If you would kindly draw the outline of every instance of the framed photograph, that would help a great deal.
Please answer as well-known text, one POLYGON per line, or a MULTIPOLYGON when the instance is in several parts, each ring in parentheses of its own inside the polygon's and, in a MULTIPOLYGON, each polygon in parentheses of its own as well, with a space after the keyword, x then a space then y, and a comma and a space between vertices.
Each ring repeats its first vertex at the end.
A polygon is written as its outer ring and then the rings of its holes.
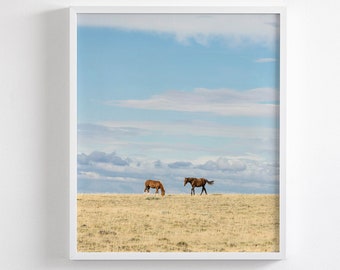
POLYGON ((160 7, 73 7, 70 10, 70 259, 77 260, 273 260, 284 259, 285 253, 285 9, 281 7, 160 7))

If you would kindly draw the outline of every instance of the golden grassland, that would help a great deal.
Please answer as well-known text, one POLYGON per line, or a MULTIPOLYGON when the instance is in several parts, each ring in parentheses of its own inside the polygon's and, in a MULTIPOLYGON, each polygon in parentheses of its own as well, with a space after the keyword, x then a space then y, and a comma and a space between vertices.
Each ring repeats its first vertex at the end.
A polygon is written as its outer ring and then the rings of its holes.
POLYGON ((212 194, 199 196, 181 195, 167 195, 163 197, 156 195, 144 195, 128 194, 124 195, 112 194, 78 194, 77 203, 77 239, 79 252, 279 252, 279 195, 212 194))

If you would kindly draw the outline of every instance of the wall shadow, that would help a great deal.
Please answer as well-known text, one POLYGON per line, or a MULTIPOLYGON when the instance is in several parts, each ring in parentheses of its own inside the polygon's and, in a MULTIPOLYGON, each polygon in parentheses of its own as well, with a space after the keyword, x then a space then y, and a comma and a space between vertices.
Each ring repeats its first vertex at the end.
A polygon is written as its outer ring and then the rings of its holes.
POLYGON ((69 164, 69 101, 69 29, 68 9, 58 9, 41 14, 42 21, 44 44, 42 53, 44 54, 44 85, 46 93, 45 102, 45 126, 46 130, 45 147, 45 167, 46 171, 45 180, 45 194, 44 233, 44 263, 46 268, 65 265, 68 261, 68 248, 69 214, 68 210, 69 194, 68 176, 69 164))

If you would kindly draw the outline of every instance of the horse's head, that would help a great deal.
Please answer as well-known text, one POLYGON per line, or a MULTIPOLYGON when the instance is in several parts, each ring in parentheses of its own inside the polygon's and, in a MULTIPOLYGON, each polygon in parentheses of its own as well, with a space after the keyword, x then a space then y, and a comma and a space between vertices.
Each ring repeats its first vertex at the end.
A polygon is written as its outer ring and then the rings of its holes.
POLYGON ((164 188, 161 192, 161 196, 165 196, 165 190, 164 188))
POLYGON ((189 178, 185 178, 184 181, 184 187, 189 181, 190 183, 190 179, 189 178))

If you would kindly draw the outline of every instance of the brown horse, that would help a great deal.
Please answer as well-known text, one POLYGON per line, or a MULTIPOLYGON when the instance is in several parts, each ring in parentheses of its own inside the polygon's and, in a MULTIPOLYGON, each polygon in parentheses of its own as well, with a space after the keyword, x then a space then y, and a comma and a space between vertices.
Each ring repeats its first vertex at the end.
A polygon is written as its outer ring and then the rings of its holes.
POLYGON ((184 186, 188 183, 190 183, 192 187, 191 191, 191 195, 195 195, 195 187, 202 187, 202 190, 200 195, 202 195, 202 194, 204 190, 206 195, 207 193, 207 192, 205 188, 205 184, 208 183, 210 185, 211 185, 215 182, 214 181, 210 181, 204 178, 185 178, 184 181, 184 186))
POLYGON ((161 189, 161 195, 164 196, 165 194, 165 190, 162 183, 160 181, 156 180, 146 180, 145 183, 145 187, 144 192, 148 192, 149 193, 150 188, 154 188, 156 189, 155 193, 158 194, 158 190, 161 189))

